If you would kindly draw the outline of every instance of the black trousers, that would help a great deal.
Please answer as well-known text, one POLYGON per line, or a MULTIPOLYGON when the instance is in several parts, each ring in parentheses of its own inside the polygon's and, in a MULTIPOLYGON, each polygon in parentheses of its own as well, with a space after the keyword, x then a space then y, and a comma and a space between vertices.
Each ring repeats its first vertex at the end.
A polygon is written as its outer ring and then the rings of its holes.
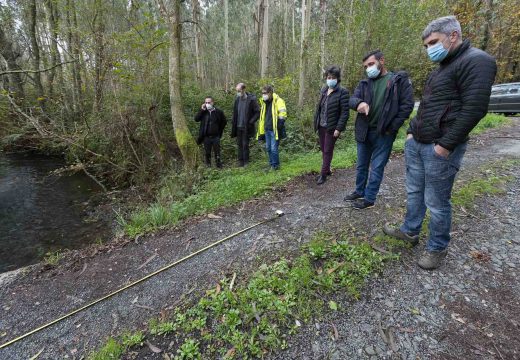
POLYGON ((211 166, 211 157, 212 149, 214 154, 216 167, 222 167, 221 158, 220 138, 217 136, 205 136, 203 142, 205 154, 205 161, 206 165, 211 166))
POLYGON ((237 128, 237 134, 238 156, 238 161, 240 166, 242 166, 246 165, 249 161, 249 138, 247 130, 247 128, 237 128))

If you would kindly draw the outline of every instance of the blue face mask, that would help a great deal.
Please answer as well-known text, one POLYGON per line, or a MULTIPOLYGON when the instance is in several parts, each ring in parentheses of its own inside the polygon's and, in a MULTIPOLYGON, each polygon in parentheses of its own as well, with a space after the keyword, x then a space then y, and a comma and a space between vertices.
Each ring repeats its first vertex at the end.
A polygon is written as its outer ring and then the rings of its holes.
POLYGON ((368 77, 373 79, 378 77, 380 75, 381 71, 378 67, 377 64, 374 64, 374 65, 367 68, 366 71, 368 77))
POLYGON ((337 79, 327 79, 326 82, 327 82, 327 86, 330 88, 332 88, 336 87, 337 83, 337 79))
MULTIPOLYGON (((443 44, 444 40, 428 48, 427 51, 429 57, 431 61, 436 62, 440 62, 445 59, 449 52, 449 48, 447 49, 445 48, 443 44)), ((451 48, 451 43, 450 46, 451 48)))

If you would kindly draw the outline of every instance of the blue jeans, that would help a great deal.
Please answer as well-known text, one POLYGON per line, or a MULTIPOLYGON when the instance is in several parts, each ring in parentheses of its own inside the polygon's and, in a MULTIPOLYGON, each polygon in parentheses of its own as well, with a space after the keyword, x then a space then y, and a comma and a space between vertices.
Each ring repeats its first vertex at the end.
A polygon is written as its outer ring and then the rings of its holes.
POLYGON ((393 143, 395 139, 395 135, 381 135, 375 130, 370 130, 367 135, 365 142, 357 142, 357 149, 356 182, 356 193, 363 196, 365 200, 374 203, 383 178, 384 169, 391 153, 393 143))
POLYGON ((468 143, 459 144, 445 159, 434 151, 434 144, 425 144, 417 142, 412 138, 406 141, 405 146, 407 205, 406 217, 400 229, 406 233, 414 235, 419 234, 427 207, 430 211, 429 234, 426 250, 431 251, 440 251, 446 249, 450 240, 451 218, 451 193, 455 177, 461 165, 463 157, 468 143))
POLYGON ((272 168, 278 168, 280 164, 279 161, 279 153, 278 148, 279 144, 279 140, 276 140, 274 131, 270 130, 266 130, 265 133, 266 149, 269 159, 269 163, 272 168))

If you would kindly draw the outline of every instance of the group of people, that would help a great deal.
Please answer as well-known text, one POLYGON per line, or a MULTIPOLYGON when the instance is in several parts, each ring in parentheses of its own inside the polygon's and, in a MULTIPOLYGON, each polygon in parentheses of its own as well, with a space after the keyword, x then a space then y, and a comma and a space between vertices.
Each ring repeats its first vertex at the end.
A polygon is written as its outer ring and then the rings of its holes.
MULTIPOLYGON (((469 40, 463 40, 461 27, 454 15, 433 20, 423 31, 422 40, 430 60, 438 64, 427 79, 418 111, 408 126, 405 149, 407 205, 404 221, 400 227, 384 226, 383 233, 417 246, 426 209, 430 209, 429 234, 425 251, 418 261, 420 268, 431 270, 438 267, 447 254, 451 225, 451 195, 453 184, 467 146, 468 134, 486 114, 490 95, 497 69, 495 58, 483 51, 472 47, 469 40)), ((397 133, 414 108, 412 83, 405 71, 392 72, 387 69, 383 52, 375 50, 365 55, 362 61, 367 77, 359 82, 352 96, 341 85, 341 70, 336 66, 329 66, 324 73, 325 86, 321 91, 314 117, 314 129, 317 133, 322 154, 322 167, 316 183, 322 185, 331 173, 331 162, 336 141, 345 129, 350 109, 356 111, 355 138, 357 145, 357 156, 355 189, 347 194, 344 200, 352 203, 353 208, 362 210, 373 207, 397 133)), ((280 165, 278 153, 279 140, 285 136, 285 120, 287 116, 285 102, 268 86, 262 87, 262 98, 258 102, 254 95, 246 92, 244 83, 236 85, 237 95, 234 105, 231 137, 237 137, 239 165, 244 166, 249 162, 249 140, 255 132, 255 123, 259 120, 255 138, 264 140, 271 170, 278 170, 280 165)), ((216 166, 221 166, 219 141, 226 122, 223 112, 214 107, 212 98, 208 97, 194 120, 201 121, 199 141, 204 143, 207 164, 211 162, 211 149, 215 150, 216 166)))
MULTIPOLYGON (((272 85, 267 85, 262 88, 262 97, 258 102, 255 95, 247 92, 245 83, 238 83, 236 87, 237 94, 234 104, 233 111, 231 137, 236 138, 238 153, 238 164, 242 167, 247 165, 249 161, 249 141, 255 134, 255 125, 258 120, 256 139, 265 141, 266 151, 268 155, 270 169, 278 170, 280 165, 278 149, 280 140, 286 137, 285 122, 287 115, 285 101, 275 93, 272 85)), ((215 107, 213 97, 207 96, 200 110, 195 116, 195 121, 200 122, 197 144, 204 144, 205 159, 206 165, 211 166, 211 154, 214 154, 216 167, 222 168, 220 145, 220 139, 227 122, 224 113, 219 109, 215 107)))

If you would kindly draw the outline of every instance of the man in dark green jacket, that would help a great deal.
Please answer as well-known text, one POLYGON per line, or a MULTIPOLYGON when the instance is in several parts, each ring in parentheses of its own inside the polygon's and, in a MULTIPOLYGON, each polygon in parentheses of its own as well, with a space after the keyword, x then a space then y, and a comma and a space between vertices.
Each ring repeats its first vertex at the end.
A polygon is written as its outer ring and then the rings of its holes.
POLYGON ((447 254, 447 248, 450 241, 451 215, 451 192, 455 177, 461 165, 463 156, 466 150, 468 134, 486 114, 492 86, 497 70, 495 59, 483 51, 472 47, 467 39, 463 41, 460 24, 454 16, 447 16, 432 21, 423 32, 423 42, 431 61, 440 64, 430 75, 425 85, 419 109, 417 115, 411 122, 405 146, 407 203, 407 210, 404 222, 399 229, 385 226, 384 233, 416 245, 419 240, 419 235, 427 207, 430 211, 429 236, 425 252, 418 261, 420 268, 432 270, 438 267, 447 254))
POLYGON ((356 209, 364 209, 374 206, 379 188, 383 178, 384 170, 390 156, 394 140, 399 129, 412 112, 414 104, 412 85, 406 72, 400 72, 394 73, 387 70, 383 53, 379 50, 374 50, 364 56, 363 63, 367 78, 360 81, 349 101, 350 108, 358 112, 355 125, 355 137, 357 144, 356 189, 345 197, 344 201, 353 201, 352 206, 356 209))

